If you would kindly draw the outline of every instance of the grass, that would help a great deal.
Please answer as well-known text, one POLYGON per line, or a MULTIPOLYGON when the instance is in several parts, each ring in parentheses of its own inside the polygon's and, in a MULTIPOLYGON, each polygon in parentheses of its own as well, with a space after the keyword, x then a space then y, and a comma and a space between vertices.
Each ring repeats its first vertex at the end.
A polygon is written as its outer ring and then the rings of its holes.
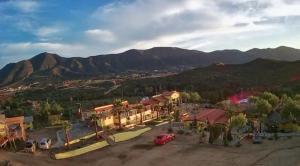
MULTIPOLYGON (((75 139, 69 142, 70 145, 73 144, 80 142, 81 140, 85 140, 93 137, 97 134, 93 133, 88 135, 87 135, 77 139, 75 139)), ((102 131, 98 132, 98 133, 102 133, 100 132, 102 131)), ((67 145, 67 143, 64 144, 67 145)))
POLYGON ((115 142, 120 142, 129 140, 138 136, 152 129, 149 127, 145 128, 139 130, 133 131, 124 132, 115 134, 112 136, 110 136, 111 139, 115 139, 115 142))
POLYGON ((102 142, 98 142, 85 147, 74 150, 73 150, 66 152, 55 154, 55 158, 58 159, 63 159, 73 157, 87 153, 101 148, 105 147, 109 145, 106 141, 100 141, 102 142))
MULTIPOLYGON (((63 159, 73 157, 87 153, 101 148, 105 147, 109 145, 107 142, 108 141, 102 141, 100 142, 99 142, 77 149, 66 152, 55 154, 55 158, 58 159, 63 159)), ((152 129, 149 127, 138 130, 125 132, 115 134, 112 136, 110 136, 111 140, 115 138, 115 142, 120 142, 124 141, 129 140, 138 136, 152 129)), ((92 137, 95 136, 95 133, 88 135, 79 139, 74 140, 69 143, 72 144, 76 143, 80 141, 80 139, 87 139, 92 137)))

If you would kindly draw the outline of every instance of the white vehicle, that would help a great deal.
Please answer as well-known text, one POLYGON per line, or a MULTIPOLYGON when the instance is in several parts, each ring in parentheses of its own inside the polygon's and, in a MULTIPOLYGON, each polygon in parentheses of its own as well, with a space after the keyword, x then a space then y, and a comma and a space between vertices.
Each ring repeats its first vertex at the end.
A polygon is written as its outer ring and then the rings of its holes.
POLYGON ((44 150, 49 149, 50 149, 51 145, 51 143, 52 143, 50 138, 43 138, 39 143, 39 148, 42 149, 46 149, 44 150))
POLYGON ((35 153, 36 149, 36 141, 31 139, 29 140, 27 140, 25 144, 25 149, 24 149, 26 152, 35 153))

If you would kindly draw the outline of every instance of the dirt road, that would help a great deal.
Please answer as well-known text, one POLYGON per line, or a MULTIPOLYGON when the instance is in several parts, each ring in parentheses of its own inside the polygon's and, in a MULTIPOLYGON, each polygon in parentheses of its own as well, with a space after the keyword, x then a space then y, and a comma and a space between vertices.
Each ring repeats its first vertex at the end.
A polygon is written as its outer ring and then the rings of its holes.
POLYGON ((51 160, 46 152, 39 152, 35 155, 26 154, 21 152, 15 153, 11 153, 0 151, 0 160, 10 160, 17 165, 41 165, 45 166, 50 165, 73 165, 91 165, 100 166, 109 165, 116 166, 120 165, 137 166, 191 166, 195 165, 216 166, 250 166, 254 165, 287 166, 300 166, 300 138, 296 138, 274 141, 264 140, 263 144, 259 145, 254 145, 245 141, 241 147, 225 147, 218 145, 198 144, 198 138, 195 134, 194 136, 178 135, 174 141, 162 146, 154 146, 152 142, 154 137, 160 133, 166 131, 166 126, 160 126, 133 140, 121 143, 74 158, 62 160, 51 160))

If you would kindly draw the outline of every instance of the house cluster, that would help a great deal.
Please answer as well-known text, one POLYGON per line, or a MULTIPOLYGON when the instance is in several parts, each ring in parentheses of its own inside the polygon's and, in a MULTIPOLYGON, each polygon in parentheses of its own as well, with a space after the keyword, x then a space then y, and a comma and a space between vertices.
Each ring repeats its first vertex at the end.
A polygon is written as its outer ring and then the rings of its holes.
POLYGON ((168 113, 172 113, 175 107, 181 104, 181 100, 179 92, 175 91, 170 91, 157 95, 153 96, 149 98, 144 98, 139 103, 131 104, 127 101, 122 101, 121 106, 116 106, 113 104, 105 105, 93 108, 93 109, 81 112, 81 116, 82 120, 91 120, 92 116, 95 115, 97 116, 99 120, 98 125, 104 128, 113 128, 119 126, 125 127, 129 127, 137 125, 160 117, 168 113))

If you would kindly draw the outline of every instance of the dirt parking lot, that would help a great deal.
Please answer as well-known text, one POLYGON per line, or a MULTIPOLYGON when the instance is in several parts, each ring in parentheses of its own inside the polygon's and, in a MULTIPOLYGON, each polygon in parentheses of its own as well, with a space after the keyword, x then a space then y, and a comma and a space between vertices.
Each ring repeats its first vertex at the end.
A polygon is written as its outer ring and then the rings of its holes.
POLYGON ((244 140, 242 147, 226 147, 218 145, 198 144, 198 139, 197 135, 192 136, 178 135, 174 141, 162 146, 153 146, 153 138, 158 134, 166 131, 167 126, 159 126, 135 139, 121 143, 77 157, 63 160, 51 160, 46 152, 39 152, 35 155, 27 154, 19 152, 15 153, 0 151, 0 160, 9 160, 16 165, 41 165, 45 166, 50 165, 64 165, 68 166, 73 165, 89 165, 102 166, 106 165, 117 166, 121 165, 136 166, 191 166, 195 165, 196 166, 202 165, 209 166, 250 166, 254 165, 287 166, 300 166, 300 138, 296 138, 274 141, 264 140, 263 144, 259 145, 254 145, 244 140))

